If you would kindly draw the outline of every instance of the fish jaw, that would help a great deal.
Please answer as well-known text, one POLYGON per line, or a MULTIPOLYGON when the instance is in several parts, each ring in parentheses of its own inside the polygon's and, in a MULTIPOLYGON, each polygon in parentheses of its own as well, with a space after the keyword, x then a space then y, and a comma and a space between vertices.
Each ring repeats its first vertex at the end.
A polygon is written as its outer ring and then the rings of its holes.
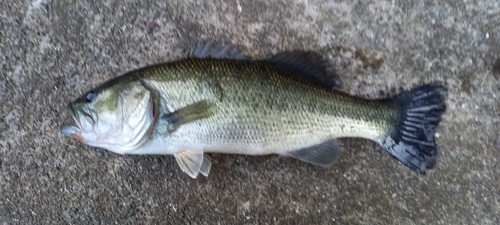
POLYGON ((69 136, 81 142, 85 142, 83 136, 80 134, 81 132, 79 128, 75 126, 65 124, 66 125, 62 125, 60 128, 61 131, 64 135, 69 136))
POLYGON ((111 133, 106 132, 102 133, 98 127, 88 127, 81 124, 88 122, 84 115, 81 115, 77 112, 72 114, 75 124, 76 125, 69 124, 65 124, 60 127, 60 131, 65 135, 73 138, 85 144, 95 147, 103 148, 112 152, 119 154, 125 154, 131 151, 141 148, 150 138, 150 136, 154 128, 155 115, 149 114, 137 119, 136 126, 132 128, 128 124, 121 127, 117 127, 115 132, 111 133))
POLYGON ((72 118, 76 126, 68 124, 63 124, 60 128, 61 131, 64 135, 69 136, 81 142, 85 142, 84 137, 80 134, 82 133, 82 129, 78 119, 77 118, 77 113, 75 109, 72 104, 69 104, 67 108, 68 113, 72 118))

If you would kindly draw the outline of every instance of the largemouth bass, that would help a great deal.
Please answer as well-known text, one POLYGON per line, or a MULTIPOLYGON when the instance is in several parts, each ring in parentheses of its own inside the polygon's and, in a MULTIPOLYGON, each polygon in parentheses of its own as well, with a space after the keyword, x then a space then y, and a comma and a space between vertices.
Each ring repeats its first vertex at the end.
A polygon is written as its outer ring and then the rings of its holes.
POLYGON ((62 125, 62 132, 88 145, 103 148, 119 154, 169 154, 174 156, 182 171, 195 179, 200 173, 208 177, 211 165, 210 157, 205 153, 220 153, 258 155, 275 154, 290 156, 312 164, 326 166, 335 162, 342 152, 342 143, 336 138, 345 137, 359 137, 374 141, 409 168, 421 174, 434 167, 438 152, 435 140, 435 131, 446 108, 445 103, 446 89, 438 84, 427 84, 386 99, 370 100, 348 95, 335 89, 341 83, 334 70, 325 59, 315 52, 295 51, 283 52, 265 60, 250 59, 236 49, 227 47, 214 47, 208 44, 198 46, 190 57, 182 60, 150 66, 133 71, 108 81, 69 104, 69 111, 76 125, 62 125))

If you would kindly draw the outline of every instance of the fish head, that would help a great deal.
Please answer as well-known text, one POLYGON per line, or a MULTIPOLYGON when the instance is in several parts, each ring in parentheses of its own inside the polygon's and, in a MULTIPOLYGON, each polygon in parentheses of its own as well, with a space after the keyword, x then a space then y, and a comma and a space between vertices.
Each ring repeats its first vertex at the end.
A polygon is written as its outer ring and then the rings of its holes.
POLYGON ((86 93, 76 100, 68 105, 68 111, 74 121, 74 125, 65 125, 61 126, 61 132, 66 135, 70 136, 90 146, 99 147, 121 154, 140 148, 149 138, 152 132, 157 115, 157 111, 155 101, 152 92, 138 82, 122 82, 117 84, 111 85, 106 84, 86 93))

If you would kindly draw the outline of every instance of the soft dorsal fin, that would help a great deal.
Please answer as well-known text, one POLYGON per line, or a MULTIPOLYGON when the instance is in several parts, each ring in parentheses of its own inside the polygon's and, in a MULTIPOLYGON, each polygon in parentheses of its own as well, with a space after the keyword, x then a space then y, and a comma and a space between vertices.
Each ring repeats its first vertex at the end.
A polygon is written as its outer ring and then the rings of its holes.
POLYGON ((218 45, 214 45, 210 43, 198 43, 195 49, 190 52, 189 57, 194 58, 204 58, 227 59, 233 59, 240 60, 247 59, 249 58, 238 49, 234 47, 218 45))
POLYGON ((294 74, 296 74, 309 81, 316 84, 329 89, 336 88, 340 88, 342 84, 341 80, 339 76, 336 72, 332 65, 319 54, 315 52, 309 51, 302 51, 297 50, 293 51, 287 51, 279 53, 275 55, 267 61, 273 62, 295 72, 294 74))

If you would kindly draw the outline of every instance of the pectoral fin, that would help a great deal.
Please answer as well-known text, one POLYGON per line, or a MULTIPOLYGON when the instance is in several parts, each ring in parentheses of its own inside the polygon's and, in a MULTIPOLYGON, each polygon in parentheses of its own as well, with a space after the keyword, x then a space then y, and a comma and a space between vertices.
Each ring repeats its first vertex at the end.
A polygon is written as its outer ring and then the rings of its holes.
POLYGON ((178 152, 174 155, 178 164, 183 172, 187 173, 191 178, 196 178, 200 172, 205 176, 208 176, 209 170, 210 172, 211 162, 209 155, 203 154, 203 149, 197 149, 195 150, 183 150, 178 152))
POLYGON ((288 153, 293 157, 305 162, 310 163, 315 165, 326 166, 330 165, 336 161, 340 156, 342 152, 342 143, 337 139, 333 139, 324 142, 320 144, 288 153))
POLYGON ((170 132, 172 132, 179 128, 182 125, 197 120, 201 119, 206 118, 212 115, 212 109, 213 105, 210 101, 204 100, 177 110, 171 113, 162 116, 161 118, 168 121, 169 126, 168 128, 170 132))

